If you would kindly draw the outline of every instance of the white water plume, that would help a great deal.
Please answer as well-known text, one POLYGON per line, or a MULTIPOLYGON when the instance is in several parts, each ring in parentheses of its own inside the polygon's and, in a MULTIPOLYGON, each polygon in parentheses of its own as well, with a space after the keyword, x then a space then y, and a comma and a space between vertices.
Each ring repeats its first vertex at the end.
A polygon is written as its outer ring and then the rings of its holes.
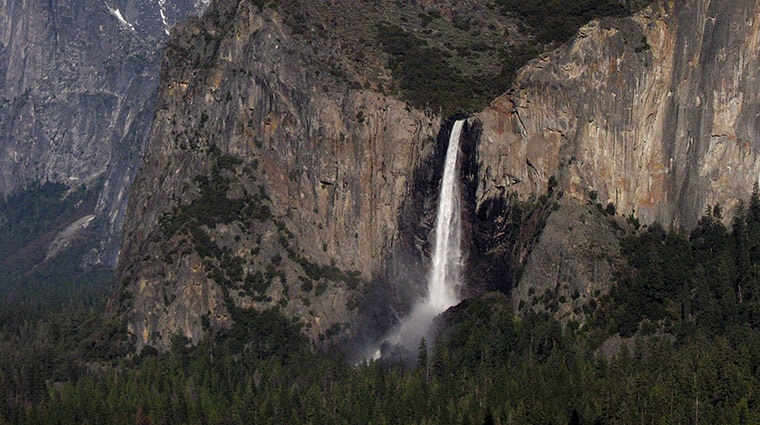
MULTIPOLYGON (((429 276, 426 296, 418 301, 411 311, 389 335, 385 341, 395 346, 400 346, 413 353, 422 338, 431 339, 429 334, 434 318, 450 307, 460 302, 459 289, 461 282, 462 251, 461 246, 461 214, 458 159, 459 153, 459 142, 464 120, 457 120, 452 128, 446 155, 435 225, 435 242, 429 276)), ((381 356, 380 349, 372 357, 376 359, 381 356)))

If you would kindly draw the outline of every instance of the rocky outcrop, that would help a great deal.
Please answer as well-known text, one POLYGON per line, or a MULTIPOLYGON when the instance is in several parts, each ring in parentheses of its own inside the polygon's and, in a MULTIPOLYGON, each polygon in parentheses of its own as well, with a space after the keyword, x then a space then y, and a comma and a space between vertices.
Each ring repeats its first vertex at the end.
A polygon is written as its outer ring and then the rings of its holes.
POLYGON ((190 13, 198 13, 204 5, 193 0, 125 0, 23 1, 1 0, 0 5, 0 194, 3 198, 27 188, 35 182, 57 182, 73 188, 84 185, 100 194, 97 206, 84 215, 94 214, 99 229, 94 244, 94 256, 88 261, 115 266, 120 240, 120 231, 126 204, 126 190, 133 178, 146 141, 152 115, 162 46, 169 27, 190 13))
POLYGON ((315 343, 351 333, 366 284, 386 269, 399 239, 398 215, 411 187, 410 174, 431 151, 439 123, 435 117, 412 109, 403 102, 349 83, 365 76, 354 76, 348 67, 340 73, 327 61, 334 46, 322 40, 296 37, 278 12, 242 0, 213 3, 203 20, 191 19, 175 29, 163 65, 156 116, 144 162, 132 189, 119 274, 123 285, 120 300, 139 348, 149 345, 166 350, 175 334, 193 341, 231 325, 237 308, 276 308, 303 323, 305 332, 315 343), (199 214, 213 199, 227 210, 199 214), (220 214, 207 222, 207 214, 220 214))
POLYGON ((529 311, 545 311, 559 319, 584 323, 589 310, 587 306, 592 300, 596 301, 609 291, 611 283, 617 281, 616 273, 626 264, 620 248, 620 239, 628 234, 629 227, 621 217, 609 216, 600 208, 590 204, 582 205, 572 200, 558 202, 555 210, 548 217, 543 231, 526 259, 524 269, 518 283, 511 291, 515 313, 523 313, 529 311))
POLYGON ((573 199, 577 207, 564 206, 548 217, 546 228, 528 260, 515 294, 515 308, 534 305, 533 299, 547 292, 562 295, 569 301, 554 311, 565 317, 577 317, 578 300, 610 287, 615 278, 611 272, 620 258, 613 225, 584 210, 586 204, 612 205, 619 215, 636 217, 643 223, 659 222, 671 227, 692 227, 709 205, 721 204, 729 213, 740 199, 747 199, 760 173, 760 81, 756 70, 760 69, 760 3, 752 0, 690 0, 678 2, 658 2, 631 18, 597 20, 583 27, 572 41, 555 51, 530 62, 518 75, 514 88, 476 117, 483 123, 483 136, 478 147, 479 183, 476 202, 480 207, 513 192, 523 200, 536 199, 552 186, 556 196, 563 195, 563 206, 573 199))

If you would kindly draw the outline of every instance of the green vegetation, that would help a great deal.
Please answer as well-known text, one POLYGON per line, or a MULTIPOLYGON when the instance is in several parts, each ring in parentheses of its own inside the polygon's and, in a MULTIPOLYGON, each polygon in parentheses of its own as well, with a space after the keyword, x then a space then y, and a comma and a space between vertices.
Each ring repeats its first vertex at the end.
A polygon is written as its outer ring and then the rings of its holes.
MULTIPOLYGON (((755 423, 760 420, 754 388, 760 383, 755 371, 760 364, 760 333, 747 323, 724 336, 694 334, 686 336, 642 339, 636 349, 622 351, 608 359, 598 353, 587 331, 566 329, 543 314, 516 320, 504 295, 491 294, 470 301, 449 318, 449 330, 439 337, 428 354, 423 343, 416 369, 408 370, 400 366, 374 363, 354 367, 340 359, 310 351, 295 325, 275 311, 234 311, 237 325, 194 348, 187 348, 185 340, 176 337, 172 353, 160 354, 151 349, 134 358, 119 357, 120 335, 106 335, 119 327, 98 326, 93 313, 58 315, 27 326, 23 333, 4 326, 0 355, 0 423, 140 423, 163 424, 338 423, 569 424, 690 423, 697 414, 702 423, 755 423)), ((337 333, 337 325, 326 332, 337 333)))
POLYGON ((90 223, 89 227, 81 232, 68 248, 52 258, 46 259, 49 245, 58 233, 74 221, 93 212, 98 192, 83 187, 71 188, 59 183, 33 184, 22 192, 10 196, 4 201, 0 201, 0 309, 18 316, 39 315, 52 309, 59 310, 63 307, 90 306, 99 302, 108 291, 111 281, 112 271, 104 267, 83 267, 83 259, 93 245, 91 231, 99 224, 97 219, 90 223))
POLYGON ((519 18, 521 22, 530 27, 530 31, 540 43, 562 43, 571 38, 581 26, 594 19, 605 16, 623 16, 632 13, 630 2, 628 8, 623 2, 616 0, 497 0, 503 13, 512 14, 519 18))
POLYGON ((360 285, 361 281, 360 272, 356 271, 343 272, 337 267, 330 265, 318 265, 310 262, 300 256, 296 256, 295 259, 299 264, 310 279, 318 282, 324 279, 334 282, 343 282, 351 289, 355 289, 360 285))
POLYGON ((447 57, 452 56, 440 48, 430 46, 426 42, 398 26, 392 25, 378 25, 378 39, 384 49, 390 56, 389 66, 405 98, 417 107, 439 110, 446 116, 458 112, 471 113, 481 109, 491 100, 504 92, 511 83, 516 69, 540 52, 532 47, 526 47, 507 54, 503 52, 501 71, 493 74, 476 75, 468 76, 456 68, 447 57))
POLYGON ((262 186, 253 193, 248 193, 243 187, 241 196, 232 199, 228 194, 232 184, 239 178, 239 174, 248 172, 249 167, 243 167, 241 160, 233 156, 220 154, 218 150, 211 148, 210 159, 214 162, 209 176, 198 176, 193 180, 200 194, 188 204, 181 204, 170 213, 165 214, 160 221, 160 232, 155 236, 169 239, 174 237, 182 239, 174 250, 167 250, 163 262, 170 263, 178 252, 188 249, 195 250, 203 260, 207 274, 211 279, 223 285, 225 291, 233 287, 239 287, 255 300, 261 301, 268 300, 264 293, 269 286, 274 275, 279 274, 285 280, 284 275, 268 270, 265 277, 261 272, 246 274, 244 270, 244 260, 232 252, 229 247, 221 246, 210 235, 215 227, 221 224, 242 223, 241 228, 249 228, 254 220, 263 221, 273 218, 269 208, 265 203, 267 198, 262 186))
POLYGON ((621 284, 612 291, 604 309, 599 311, 599 321, 608 323, 610 330, 627 337, 638 331, 662 331, 675 334, 727 335, 744 326, 760 327, 760 197, 756 186, 747 209, 741 204, 729 232, 721 222, 721 211, 719 207, 709 208, 690 235, 666 230, 656 224, 636 235, 623 241, 623 250, 633 270, 621 273, 621 284))
MULTIPOLYGON (((496 0, 503 19, 516 18, 522 33, 529 37, 522 41, 520 37, 513 37, 509 46, 494 44, 493 39, 510 39, 508 34, 482 34, 482 30, 492 31, 496 29, 493 22, 486 28, 473 28, 474 18, 455 17, 450 28, 443 24, 436 26, 437 31, 430 30, 427 26, 440 21, 440 15, 420 14, 420 21, 423 31, 410 30, 406 22, 380 24, 377 29, 377 40, 389 58, 388 65, 404 98, 417 107, 440 111, 447 116, 458 112, 471 113, 480 110, 496 97, 504 93, 512 83, 517 70, 530 60, 548 48, 553 48, 571 38, 581 26, 593 19, 606 16, 625 16, 642 4, 625 4, 617 0, 496 0)), ((647 43, 644 39, 641 49, 646 49, 647 43)))
POLYGON ((162 217, 161 226, 164 236, 170 237, 176 234, 188 231, 195 236, 200 226, 214 227, 218 224, 228 224, 234 221, 248 222, 252 219, 263 220, 271 218, 271 213, 268 207, 262 203, 266 199, 259 193, 246 194, 238 199, 231 199, 227 195, 235 173, 235 168, 240 166, 242 161, 230 155, 221 155, 216 151, 212 151, 210 157, 215 161, 209 177, 202 175, 195 178, 194 183, 200 192, 199 196, 190 203, 178 206, 173 212, 162 217))

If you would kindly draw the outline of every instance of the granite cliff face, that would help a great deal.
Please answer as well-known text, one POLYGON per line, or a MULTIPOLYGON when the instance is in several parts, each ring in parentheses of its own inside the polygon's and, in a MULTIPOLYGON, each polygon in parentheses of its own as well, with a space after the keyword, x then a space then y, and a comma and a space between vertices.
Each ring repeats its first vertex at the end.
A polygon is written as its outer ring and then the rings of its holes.
MULTIPOLYGON (((35 183, 55 182, 74 188, 83 185, 98 195, 95 209, 83 212, 83 216, 94 215, 97 229, 91 258, 86 261, 115 266, 120 240, 120 231, 126 204, 126 190, 133 178, 145 143, 153 111, 162 44, 172 25, 190 13, 199 13, 205 5, 195 0, 131 0, 20 1, 2 0, 0 6, 0 194, 3 198, 28 188, 35 183)), ((73 237, 70 232, 59 235, 73 237)))
POLYGON ((485 123, 479 155, 483 164, 479 199, 511 190, 524 197, 545 191, 550 177, 554 175, 564 193, 585 202, 595 192, 594 202, 613 203, 620 215, 633 214, 646 223, 657 221, 665 225, 692 227, 708 206, 719 203, 730 210, 740 198, 746 199, 759 175, 758 148, 760 83, 757 72, 759 59, 760 5, 753 1, 697 1, 659 2, 631 18, 598 20, 582 28, 576 38, 562 48, 533 61, 520 72, 513 90, 495 101, 492 107, 477 116, 485 123))
MULTIPOLYGON (((691 228, 709 205, 721 204, 730 213, 740 199, 747 199, 760 173, 760 81, 758 77, 760 54, 760 3, 752 0, 732 1, 693 0, 677 2, 658 2, 631 18, 597 20, 582 28, 572 42, 531 62, 519 73, 514 88, 477 116, 484 126, 478 153, 480 175, 477 193, 478 205, 512 191, 524 200, 547 192, 550 179, 556 193, 564 194, 561 203, 613 205, 619 215, 636 217, 643 223, 657 222, 670 226, 691 228)), ((585 297, 609 285, 613 279, 609 266, 617 261, 614 230, 582 231, 572 238, 550 237, 555 227, 570 229, 579 225, 595 226, 606 221, 582 209, 561 206, 563 219, 551 215, 514 294, 516 304, 523 299, 530 306, 534 297, 564 286, 567 297, 576 291, 585 297), (571 277, 561 264, 563 258, 582 265, 571 277), (561 253, 547 258, 547 252, 561 253)))
POLYGON ((319 58, 330 58, 330 44, 295 37, 278 12, 242 0, 213 3, 203 20, 191 19, 179 26, 169 43, 161 77, 156 116, 143 166, 132 189, 119 272, 123 287, 120 296, 138 345, 167 349, 174 334, 196 342, 208 334, 232 325, 237 308, 278 308, 302 323, 306 334, 315 342, 350 333, 368 283, 388 265, 399 237, 398 215, 411 184, 409 173, 431 149, 439 124, 435 117, 409 108, 405 103, 348 83, 357 78, 349 68, 340 73, 319 58), (214 211, 205 210, 213 201, 214 211))

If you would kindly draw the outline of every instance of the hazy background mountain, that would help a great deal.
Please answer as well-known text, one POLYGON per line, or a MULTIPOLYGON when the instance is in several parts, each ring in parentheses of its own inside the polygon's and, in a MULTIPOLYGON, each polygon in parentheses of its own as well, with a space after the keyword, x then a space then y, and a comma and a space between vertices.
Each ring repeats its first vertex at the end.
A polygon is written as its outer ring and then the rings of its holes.
POLYGON ((113 1, 78 0, 65 2, 47 1, 0 1, 0 225, 2 229, 0 264, 0 281, 13 297, 13 302, 39 300, 40 290, 48 282, 60 288, 97 286, 101 294, 117 261, 128 188, 139 165, 153 115, 157 83, 164 43, 172 26, 189 14, 201 13, 207 5, 197 1, 113 1))

